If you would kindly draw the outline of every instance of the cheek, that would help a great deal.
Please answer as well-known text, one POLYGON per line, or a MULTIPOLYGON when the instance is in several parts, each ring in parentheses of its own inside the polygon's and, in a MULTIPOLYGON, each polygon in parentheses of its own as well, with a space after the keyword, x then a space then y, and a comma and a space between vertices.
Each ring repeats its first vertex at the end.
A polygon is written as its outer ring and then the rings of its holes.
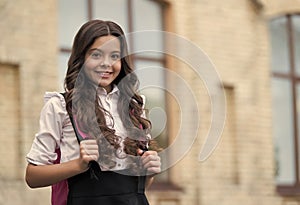
POLYGON ((94 67, 91 63, 86 63, 84 66, 83 70, 86 76, 86 77, 91 78, 92 76, 93 71, 94 67))
POLYGON ((90 69, 92 69, 98 65, 98 61, 92 60, 91 61, 90 59, 86 61, 85 64, 85 68, 90 69))
POLYGON ((121 62, 118 62, 113 65, 114 71, 119 73, 121 70, 121 62))

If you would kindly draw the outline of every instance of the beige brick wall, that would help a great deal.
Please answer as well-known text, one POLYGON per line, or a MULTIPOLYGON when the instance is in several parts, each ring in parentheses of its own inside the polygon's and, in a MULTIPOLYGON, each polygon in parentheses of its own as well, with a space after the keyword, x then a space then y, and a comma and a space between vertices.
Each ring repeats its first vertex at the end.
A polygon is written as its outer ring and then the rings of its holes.
POLYGON ((291 0, 280 1, 272 0, 261 0, 264 6, 264 15, 268 17, 273 17, 275 16, 288 14, 299 13, 300 7, 300 3, 299 1, 291 0))
MULTIPOLYGON (((189 151, 171 170, 170 180, 176 185, 183 189, 178 192, 152 191, 148 193, 152 205, 173 204, 181 205, 190 204, 200 205, 255 204, 273 205, 286 204, 300 204, 293 198, 286 199, 279 197, 275 191, 273 146, 271 128, 270 68, 269 61, 270 54, 267 24, 269 19, 280 14, 300 11, 300 2, 292 0, 283 1, 273 0, 261 0, 264 6, 263 10, 259 11, 251 4, 250 0, 166 0, 170 5, 170 13, 171 19, 167 20, 172 31, 190 40, 206 52, 216 67, 222 81, 227 87, 226 91, 228 116, 222 137, 214 153, 204 162, 198 162, 199 153, 209 130, 211 114, 209 96, 203 82, 183 63, 174 63, 171 69, 179 73, 188 83, 192 87, 199 102, 199 109, 201 120, 199 136, 189 151)), ((10 156, 13 161, 17 160, 19 165, 12 163, 11 167, 20 167, 18 171, 1 170, 0 181, 0 204, 15 205, 22 204, 48 204, 50 196, 48 188, 43 189, 31 190, 25 185, 23 177, 26 163, 24 158, 31 145, 33 136, 37 129, 38 117, 43 101, 42 97, 45 90, 54 90, 58 89, 57 80, 57 12, 56 1, 48 0, 41 1, 27 0, 0 0, 0 28, 1 32, 0 45, 0 64, 16 70, 9 74, 5 74, 5 79, 12 75, 19 79, 18 85, 12 83, 13 89, 19 92, 19 101, 14 104, 20 106, 17 115, 19 115, 18 127, 20 136, 10 142, 18 145, 17 149, 7 149, 4 156, 10 156)), ((190 119, 184 119, 184 123, 193 123, 193 109, 186 108, 190 113, 190 119)), ((2 96, 10 96, 11 90, 0 88, 2 96)), ((179 117, 179 113, 174 113, 173 118, 179 117)), ((183 135, 190 135, 188 129, 183 135)), ((179 120, 173 120, 175 125, 179 120)), ((16 124, 11 126, 16 129, 16 124)), ((2 97, 0 103, 4 102, 2 97)), ((4 112, 2 108, 0 114, 4 112)))
POLYGON ((5 98, 3 97, 0 102, 0 119, 3 119, 0 125, 0 130, 2 131, 0 148, 0 152, 1 156, 10 156, 8 157, 0 157, 0 177, 4 177, 11 180, 17 178, 20 174, 20 160, 19 160, 21 156, 19 151, 20 143, 20 117, 19 106, 20 108, 19 99, 20 95, 19 88, 19 70, 17 66, 11 66, 0 64, 0 93, 5 95, 5 98))
MULTIPOLYGON (((1 89, 1 102, 8 104, 7 110, 17 110, 19 118, 15 124, 4 124, 5 119, 1 118, 1 124, 6 125, 6 130, 2 131, 1 136, 6 137, 13 137, 4 149, 4 153, 1 145, 2 158, 7 160, 5 165, 11 169, 2 169, 0 179, 0 204, 16 205, 33 204, 49 204, 49 193, 48 188, 32 191, 26 186, 24 181, 25 155, 29 149, 38 126, 38 118, 41 107, 43 103, 43 93, 47 90, 52 90, 57 89, 57 14, 56 1, 48 0, 44 1, 26 0, 0 0, 0 28, 1 32, 0 45, 0 59, 1 65, 5 65, 9 67, 13 65, 17 72, 11 73, 7 72, 0 78, 3 79, 13 78, 17 81, 8 85, 1 84, 1 86, 14 86, 1 89), (19 92, 19 96, 14 103, 9 103, 10 96, 13 98, 12 93, 12 88, 19 92), (18 132, 18 136, 10 136, 16 131, 18 132), (9 75, 19 75, 14 77, 9 75), (18 146, 11 147, 13 144, 18 146), (16 128, 19 130, 12 130, 16 128)), ((1 144, 6 142, 1 138, 1 144)), ((5 161, 1 160, 1 165, 5 161)))
MULTIPOLYGON (((260 11, 249 1, 231 0, 222 1, 214 0, 207 1, 203 0, 188 0, 184 1, 168 1, 172 4, 174 15, 174 31, 191 40, 205 51, 214 63, 223 82, 230 89, 226 89, 227 102, 230 103, 227 108, 228 117, 220 143, 211 157, 204 162, 198 162, 198 155, 210 124, 210 106, 205 89, 195 81, 194 88, 200 90, 196 93, 201 105, 200 110, 202 123, 198 139, 188 154, 176 165, 173 179, 174 183, 183 188, 182 204, 199 204, 203 205, 218 204, 268 204, 272 205, 281 204, 284 199, 278 197, 275 189, 273 145, 271 129, 271 113, 270 70, 269 59, 270 55, 268 29, 268 20, 271 14, 274 15, 293 7, 291 2, 283 8, 282 5, 273 6, 274 1, 269 5, 265 5, 264 10, 260 11)), ((179 68, 182 75, 187 77, 188 81, 192 82, 193 78, 188 73, 188 69, 179 68)), ((294 203, 294 199, 289 199, 294 203)))

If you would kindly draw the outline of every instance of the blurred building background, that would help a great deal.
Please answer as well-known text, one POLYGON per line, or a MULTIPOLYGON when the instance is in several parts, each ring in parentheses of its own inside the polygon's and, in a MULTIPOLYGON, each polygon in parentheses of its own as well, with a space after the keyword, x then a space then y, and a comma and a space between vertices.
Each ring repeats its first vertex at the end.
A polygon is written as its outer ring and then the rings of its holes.
MULTIPOLYGON (((241 204, 254 205, 258 204, 271 205, 300 205, 300 129, 300 15, 300 2, 293 0, 176 0, 42 0, 0 0, 0 124, 0 204, 13 205, 50 204, 50 188, 30 190, 24 182, 24 173, 26 165, 25 156, 29 150, 38 126, 39 113, 43 105, 43 96, 45 91, 62 91, 62 83, 73 38, 79 27, 88 20, 96 18, 113 20, 119 23, 127 33, 143 30, 160 30, 175 33, 190 41, 206 52, 215 66, 221 80, 227 101, 225 126, 219 143, 211 156, 203 162, 199 162, 199 154, 211 124, 211 109, 210 97, 204 84, 187 64, 165 54, 142 53, 134 57, 135 67, 153 66, 167 68, 179 74, 191 87, 199 104, 198 108, 185 108, 191 104, 177 104, 176 99, 162 90, 144 90, 149 96, 149 108, 158 106, 166 111, 166 127, 156 133, 161 143, 167 148, 175 140, 181 123, 193 124, 195 117, 195 109, 199 110, 200 126, 198 135, 192 146, 180 161, 157 177, 155 184, 147 193, 152 205, 228 205, 241 204), (189 113, 189 119, 181 119, 181 110, 189 113)), ((168 40, 162 35, 157 35, 146 42, 134 38, 130 40, 130 47, 136 49, 140 46, 149 44, 158 50, 167 45, 168 40)), ((153 78, 170 87, 177 83, 163 77, 164 73, 153 68, 153 78)), ((161 119, 154 117, 153 122, 159 125, 161 119)), ((182 136, 187 136, 192 132, 184 130, 182 136)))

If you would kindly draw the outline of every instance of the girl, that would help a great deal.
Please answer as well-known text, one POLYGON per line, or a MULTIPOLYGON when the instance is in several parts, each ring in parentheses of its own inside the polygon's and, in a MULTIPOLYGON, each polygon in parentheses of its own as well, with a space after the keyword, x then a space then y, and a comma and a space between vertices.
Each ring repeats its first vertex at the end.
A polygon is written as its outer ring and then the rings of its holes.
POLYGON ((45 94, 45 104, 41 112, 40 121, 40 130, 36 135, 30 151, 27 156, 28 165, 26 171, 26 182, 31 188, 42 187, 52 185, 52 204, 63 204, 74 205, 78 204, 133 205, 147 205, 148 203, 143 189, 152 183, 154 175, 158 174, 161 170, 160 158, 157 153, 158 149, 154 141, 150 139, 149 131, 152 125, 144 116, 144 98, 137 93, 138 85, 138 80, 130 65, 127 48, 127 44, 122 30, 115 22, 96 20, 92 20, 82 26, 75 37, 65 80, 65 94, 53 92, 45 94))

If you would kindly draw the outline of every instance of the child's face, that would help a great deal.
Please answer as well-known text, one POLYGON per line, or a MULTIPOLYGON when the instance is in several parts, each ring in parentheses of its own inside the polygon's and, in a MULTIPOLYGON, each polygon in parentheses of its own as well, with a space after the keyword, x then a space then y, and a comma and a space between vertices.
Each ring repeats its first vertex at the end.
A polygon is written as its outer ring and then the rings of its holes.
POLYGON ((93 44, 87 52, 85 58, 85 64, 84 69, 85 73, 92 82, 99 86, 105 88, 107 92, 110 92, 112 88, 112 82, 116 79, 120 72, 121 68, 121 59, 120 61, 121 56, 120 43, 119 39, 113 36, 109 35, 110 36, 106 36, 100 37, 95 40, 93 44))

